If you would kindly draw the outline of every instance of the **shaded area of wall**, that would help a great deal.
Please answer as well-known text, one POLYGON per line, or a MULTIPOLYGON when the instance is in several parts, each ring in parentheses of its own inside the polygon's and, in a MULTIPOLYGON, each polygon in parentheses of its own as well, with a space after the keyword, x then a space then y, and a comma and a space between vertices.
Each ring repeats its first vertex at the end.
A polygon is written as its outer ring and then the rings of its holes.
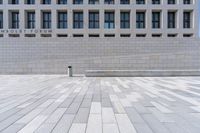
POLYGON ((139 38, 135 39, 127 38, 80 38, 63 39, 59 38, 11 38, 7 39, 3 37, 0 41, 0 74, 65 74, 67 69, 67 65, 72 65, 76 74, 83 74, 87 70, 195 70, 200 69, 200 39, 188 39, 169 38, 163 39, 153 38, 139 38))

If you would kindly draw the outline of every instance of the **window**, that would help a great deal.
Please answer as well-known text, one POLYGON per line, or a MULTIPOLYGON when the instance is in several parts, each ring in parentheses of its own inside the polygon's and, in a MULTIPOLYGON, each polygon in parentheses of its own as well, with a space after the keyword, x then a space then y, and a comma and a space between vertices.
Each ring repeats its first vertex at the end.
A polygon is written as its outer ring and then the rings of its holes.
POLYGON ((130 0, 120 0, 120 4, 130 4, 130 0))
POLYGON ((82 34, 73 34, 73 37, 84 37, 84 35, 82 34))
POLYGON ((89 34, 89 37, 99 37, 99 34, 89 34))
POLYGON ((67 4, 67 0, 58 0, 58 4, 67 4))
POLYGON ((3 4, 3 0, 0 0, 0 4, 3 4))
POLYGON ((57 34, 57 37, 68 37, 68 35, 66 34, 57 34))
POLYGON ((99 12, 89 12, 89 28, 99 28, 99 12))
POLYGON ((183 37, 193 37, 193 34, 183 34, 183 37))
POLYGON ((175 25, 176 21, 175 19, 176 13, 175 12, 168 12, 168 28, 176 28, 176 23, 175 25))
POLYGON ((191 4, 191 0, 184 0, 184 2, 182 3, 187 4, 191 4))
POLYGON ((160 28, 160 12, 152 12, 152 28, 156 29, 154 28, 160 28))
POLYGON ((58 19, 57 23, 58 25, 56 26, 60 29, 66 29, 67 27, 67 12, 58 12, 58 19))
POLYGON ((145 12, 136 12, 136 28, 141 29, 141 28, 145 28, 145 12))
POLYGON ((105 34, 104 37, 115 37, 115 34, 105 34))
POLYGON ((152 4, 160 4, 160 0, 152 0, 152 4))
POLYGON ((168 0, 168 4, 176 4, 176 0, 168 0))
POLYGON ((105 0, 104 3, 105 4, 114 4, 114 0, 105 0))
POLYGON ((19 0, 9 0, 9 4, 19 4, 19 0))
POLYGON ((136 37, 146 37, 146 34, 136 34, 136 37))
POLYGON ((47 29, 51 28, 51 12, 43 12, 43 19, 42 28, 47 29))
POLYGON ((51 4, 51 0, 42 0, 42 4, 51 4))
POLYGON ((152 34, 152 37, 162 37, 162 34, 152 34))
POLYGON ((136 0, 136 4, 145 4, 145 0, 136 0))
POLYGON ((131 37, 131 34, 120 34, 120 37, 131 37))
POLYGON ((41 34, 41 37, 52 37, 52 35, 50 34, 41 34))
POLYGON ((81 11, 77 11, 73 13, 73 28, 75 29, 79 29, 83 28, 83 12, 81 11))
POLYGON ((25 34, 25 37, 36 37, 36 35, 34 34, 25 34))
POLYGON ((114 12, 105 12, 104 20, 105 22, 104 24, 104 28, 108 29, 115 28, 115 16, 114 12))
POLYGON ((0 29, 4 28, 3 27, 3 12, 0 12, 0 29))
POLYGON ((126 28, 130 28, 130 12, 121 12, 120 15, 120 27, 124 29, 126 28))
POLYGON ((189 11, 183 13, 183 28, 191 28, 191 12, 187 12, 189 11))
POLYGON ((89 4, 99 4, 99 0, 89 0, 89 4))
POLYGON ((20 35, 18 34, 9 34, 9 37, 20 37, 20 35))
POLYGON ((26 0, 26 4, 35 4, 35 0, 26 0))
POLYGON ((20 28, 19 27, 19 12, 11 12, 11 28, 16 29, 20 28))
POLYGON ((73 0, 73 4, 83 4, 83 0, 73 0))
POLYGON ((27 27, 28 29, 32 29, 35 28, 35 12, 27 12, 27 27))
POLYGON ((171 37, 177 37, 177 34, 169 34, 166 36, 171 37))

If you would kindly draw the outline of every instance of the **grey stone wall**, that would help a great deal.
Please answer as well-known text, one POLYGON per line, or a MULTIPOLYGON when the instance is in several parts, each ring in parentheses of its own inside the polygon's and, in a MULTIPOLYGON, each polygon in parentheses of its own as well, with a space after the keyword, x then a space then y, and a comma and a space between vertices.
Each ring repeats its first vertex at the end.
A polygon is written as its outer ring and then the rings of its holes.
POLYGON ((79 74, 83 74, 85 70, 155 70, 195 70, 200 69, 200 39, 190 38, 128 38, 69 38, 67 39, 55 38, 2 38, 0 40, 0 74, 65 74, 67 69, 67 65, 72 65, 75 73, 79 74))

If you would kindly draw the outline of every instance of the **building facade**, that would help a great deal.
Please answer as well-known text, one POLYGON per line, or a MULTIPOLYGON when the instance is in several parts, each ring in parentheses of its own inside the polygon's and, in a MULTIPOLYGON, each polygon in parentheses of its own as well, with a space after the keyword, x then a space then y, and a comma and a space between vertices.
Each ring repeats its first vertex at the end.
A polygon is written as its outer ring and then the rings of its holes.
POLYGON ((0 37, 63 37, 98 37, 102 38, 107 37, 131 37, 129 38, 146 37, 150 38, 153 37, 176 37, 180 38, 187 37, 198 37, 198 0, 0 0, 0 37))
POLYGON ((200 70, 200 40, 198 37, 198 4, 199 0, 0 0, 0 74, 66 74, 67 66, 72 65, 75 74, 84 74, 86 70, 159 70, 163 71, 168 70, 200 70))

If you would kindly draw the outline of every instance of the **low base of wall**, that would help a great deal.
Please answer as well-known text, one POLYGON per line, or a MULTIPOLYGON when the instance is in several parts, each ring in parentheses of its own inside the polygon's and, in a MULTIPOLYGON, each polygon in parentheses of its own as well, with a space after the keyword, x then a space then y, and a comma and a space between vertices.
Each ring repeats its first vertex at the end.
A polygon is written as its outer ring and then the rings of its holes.
POLYGON ((85 74, 86 77, 164 77, 181 76, 200 76, 200 70, 87 70, 85 74))
MULTIPOLYGON (((197 73, 187 72, 189 70, 200 70, 200 38, 86 38, 16 38, 0 38, 0 74, 67 74, 67 66, 72 66, 74 74, 85 74, 85 70, 129 70, 128 72, 116 73, 117 76, 149 76, 156 75, 154 76, 167 75, 194 75, 197 73), (149 70, 162 70, 160 73, 159 71, 153 72, 146 72, 149 70), (175 72, 172 70, 187 70, 182 72, 175 72), (172 71, 165 74, 165 70, 172 71), (135 72, 130 72, 131 70, 135 70, 135 72), (144 72, 139 70, 148 70, 144 72)), ((113 73, 107 74, 104 76, 116 76, 113 73)))

